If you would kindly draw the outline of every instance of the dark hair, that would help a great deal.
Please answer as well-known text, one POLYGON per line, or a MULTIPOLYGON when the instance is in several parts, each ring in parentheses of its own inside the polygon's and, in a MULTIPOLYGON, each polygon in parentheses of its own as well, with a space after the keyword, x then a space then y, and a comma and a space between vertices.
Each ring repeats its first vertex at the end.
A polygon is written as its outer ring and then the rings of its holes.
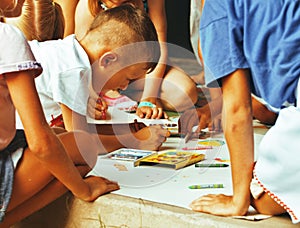
POLYGON ((149 53, 152 57, 148 64, 149 69, 153 70, 157 64, 160 56, 160 50, 157 33, 154 25, 146 12, 135 7, 130 4, 126 4, 116 7, 112 8, 102 12, 98 13, 90 27, 88 33, 98 29, 101 34, 101 42, 108 45, 109 44, 111 45, 116 44, 120 46, 129 44, 133 43, 144 42, 146 46, 143 51, 149 53))

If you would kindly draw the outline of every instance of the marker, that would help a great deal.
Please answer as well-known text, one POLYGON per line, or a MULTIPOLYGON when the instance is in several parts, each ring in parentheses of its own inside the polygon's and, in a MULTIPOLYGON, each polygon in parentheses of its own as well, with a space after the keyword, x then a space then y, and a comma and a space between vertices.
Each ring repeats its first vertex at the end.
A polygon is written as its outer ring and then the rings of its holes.
POLYGON ((229 165, 230 164, 226 164, 220 163, 222 164, 216 163, 218 164, 195 164, 195 167, 228 167, 229 165))
POLYGON ((212 146, 201 146, 197 147, 183 147, 182 150, 201 150, 212 149, 212 146))
POLYGON ((230 162, 230 160, 228 159, 215 158, 214 160, 221 162, 230 162))
POLYGON ((200 185, 192 185, 187 188, 192 189, 201 189, 216 188, 222 188, 225 186, 222 184, 202 184, 200 185))
POLYGON ((106 110, 103 110, 101 114, 101 118, 102 120, 106 120, 107 116, 106 114, 106 110))

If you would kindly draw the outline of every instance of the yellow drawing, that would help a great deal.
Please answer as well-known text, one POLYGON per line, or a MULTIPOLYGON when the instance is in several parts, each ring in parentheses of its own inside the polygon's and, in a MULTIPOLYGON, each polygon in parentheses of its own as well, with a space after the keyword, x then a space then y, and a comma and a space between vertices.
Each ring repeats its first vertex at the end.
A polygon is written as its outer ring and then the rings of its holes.
POLYGON ((201 145, 210 146, 214 146, 216 147, 224 145, 226 143, 222 140, 214 139, 207 139, 209 140, 204 140, 198 141, 198 144, 201 145))

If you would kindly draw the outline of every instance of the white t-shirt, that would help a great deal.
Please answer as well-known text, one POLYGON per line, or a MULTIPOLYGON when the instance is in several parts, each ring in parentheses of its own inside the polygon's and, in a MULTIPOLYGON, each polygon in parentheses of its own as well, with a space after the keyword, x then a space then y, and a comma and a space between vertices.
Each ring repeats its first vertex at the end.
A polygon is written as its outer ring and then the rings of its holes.
MULTIPOLYGON (((6 147, 10 143, 14 136, 16 131, 15 120, 15 109, 11 99, 9 91, 6 82, 3 78, 2 74, 6 73, 37 69, 41 67, 35 60, 33 56, 29 46, 25 38, 21 32, 16 28, 10 25, 0 23, 0 88, 0 150, 6 147)), ((22 91, 20 91, 20 95, 22 95, 22 91)))
POLYGON ((61 114, 60 104, 64 104, 72 110, 82 115, 86 115, 87 109, 87 102, 89 95, 89 91, 91 80, 91 67, 88 56, 76 39, 74 35, 71 35, 62 40, 54 40, 42 42, 34 41, 29 42, 36 59, 40 62, 44 70, 40 77, 36 78, 36 85, 47 121, 50 122, 53 116, 54 118, 61 114))

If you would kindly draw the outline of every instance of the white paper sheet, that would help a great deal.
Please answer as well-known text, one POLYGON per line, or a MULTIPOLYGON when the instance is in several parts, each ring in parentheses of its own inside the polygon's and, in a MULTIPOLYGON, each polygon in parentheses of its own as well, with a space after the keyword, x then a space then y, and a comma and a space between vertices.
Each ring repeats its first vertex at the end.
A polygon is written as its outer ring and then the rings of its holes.
MULTIPOLYGON (((230 167, 214 168, 198 168, 192 165, 182 169, 176 170, 170 168, 152 167, 142 166, 138 167, 134 167, 132 162, 120 161, 113 161, 99 158, 96 165, 92 172, 95 175, 99 175, 118 182, 122 186, 120 190, 113 193, 136 198, 140 198, 151 201, 168 204, 181 207, 188 208, 191 201, 203 195, 211 193, 217 193, 232 194, 231 174, 230 167), (207 189, 189 189, 189 185, 196 185, 199 184, 223 184, 225 188, 207 189)), ((206 160, 201 162, 210 163, 221 163, 213 159, 217 157, 228 161, 229 158, 226 143, 222 146, 218 146, 208 150, 201 150, 201 153, 206 154, 206 160)), ((183 143, 184 139, 176 138, 169 138, 162 148, 162 149, 171 148, 181 148, 187 145, 183 143)), ((188 143, 188 147, 198 145, 198 140, 193 140, 188 143)), ((223 140, 222 138, 212 139, 213 140, 223 140)))
POLYGON ((105 120, 96 120, 92 118, 87 115, 86 120, 87 118, 87 123, 96 124, 119 124, 130 123, 134 122, 135 118, 138 122, 142 122, 146 124, 145 125, 149 126, 151 124, 158 124, 177 123, 177 121, 176 120, 160 119, 148 119, 140 118, 134 113, 129 113, 118 109, 113 107, 108 107, 107 115, 107 119, 105 120))

